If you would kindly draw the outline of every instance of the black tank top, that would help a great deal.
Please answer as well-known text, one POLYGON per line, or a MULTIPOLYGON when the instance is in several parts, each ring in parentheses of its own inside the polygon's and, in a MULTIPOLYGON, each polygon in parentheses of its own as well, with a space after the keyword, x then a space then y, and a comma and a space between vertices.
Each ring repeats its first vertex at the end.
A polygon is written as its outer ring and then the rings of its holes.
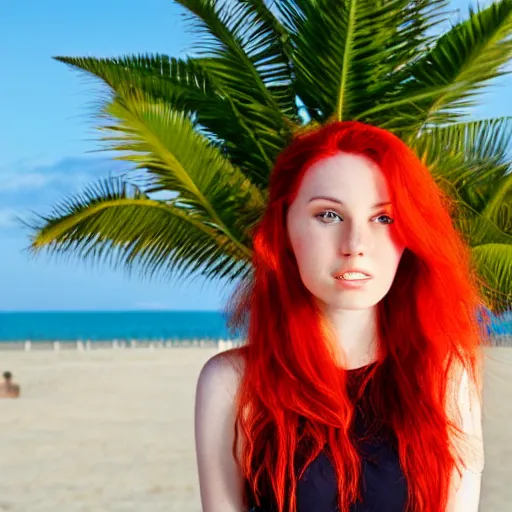
MULTIPOLYGON (((355 438, 367 436, 363 441, 356 441, 362 458, 361 502, 355 503, 350 508, 350 512, 406 512, 407 484, 399 461, 396 437, 391 430, 383 426, 368 438, 367 434, 367 426, 371 420, 371 411, 366 400, 368 398, 367 387, 357 406, 352 428, 355 438)), ((337 499, 338 499, 337 486, 334 469, 326 453, 321 451, 317 458, 312 461, 297 484, 296 498, 297 502, 297 512, 338 512, 337 499)), ((277 507, 272 496, 264 496, 260 507, 256 506, 249 493, 249 512, 277 512, 277 507)), ((361 368, 347 371, 349 392, 362 376, 374 363, 361 368)), ((299 418, 299 429, 304 422, 299 418)))

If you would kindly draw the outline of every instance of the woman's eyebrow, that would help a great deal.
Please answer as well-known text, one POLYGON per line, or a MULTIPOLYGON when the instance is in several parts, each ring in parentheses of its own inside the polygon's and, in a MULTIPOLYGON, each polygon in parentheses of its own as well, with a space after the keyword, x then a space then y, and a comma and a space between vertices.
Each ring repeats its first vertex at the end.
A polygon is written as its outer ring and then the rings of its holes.
MULTIPOLYGON (((335 198, 327 196, 313 196, 308 202, 308 203, 313 201, 316 200, 325 200, 337 203, 343 206, 345 205, 343 202, 335 198)), ((380 202, 373 205, 372 208, 379 208, 379 207, 391 205, 391 202, 387 201, 383 201, 385 202, 380 202)))

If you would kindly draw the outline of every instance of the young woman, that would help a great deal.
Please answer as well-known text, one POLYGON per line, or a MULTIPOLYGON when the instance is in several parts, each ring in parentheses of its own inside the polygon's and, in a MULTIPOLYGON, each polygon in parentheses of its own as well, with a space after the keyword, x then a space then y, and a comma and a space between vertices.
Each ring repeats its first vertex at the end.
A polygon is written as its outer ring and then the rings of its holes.
POLYGON ((218 354, 205 363, 197 383, 195 418, 196 450, 203 512, 370 512, 477 512, 484 459, 481 422, 483 347, 488 343, 476 318, 483 303, 467 248, 451 223, 449 203, 426 168, 406 144, 388 131, 357 122, 334 122, 296 136, 277 159, 271 175, 267 208, 253 235, 253 275, 233 295, 232 325, 247 327, 245 346, 218 354))

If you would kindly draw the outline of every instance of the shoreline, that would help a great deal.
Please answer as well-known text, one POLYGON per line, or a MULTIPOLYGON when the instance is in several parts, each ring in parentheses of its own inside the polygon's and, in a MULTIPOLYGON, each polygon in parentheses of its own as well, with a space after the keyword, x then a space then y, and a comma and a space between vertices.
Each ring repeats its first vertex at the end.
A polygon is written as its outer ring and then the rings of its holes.
POLYGON ((166 340, 136 339, 126 340, 122 339, 106 340, 83 340, 69 341, 53 340, 49 341, 45 340, 7 341, 0 341, 0 351, 22 351, 26 352, 47 350, 54 351, 68 351, 73 350, 80 351, 101 350, 99 349, 116 350, 145 349, 152 350, 158 349, 161 350, 173 348, 215 348, 222 350, 243 345, 245 341, 237 339, 227 339, 196 338, 192 339, 172 339, 166 340))
MULTIPOLYGON (((135 349, 161 350, 180 347, 201 348, 216 348, 220 351, 244 345, 245 339, 236 339, 193 338, 189 339, 124 339, 102 340, 48 340, 0 341, 0 351, 22 351, 27 352, 44 350, 57 351, 86 351, 104 349, 120 350, 135 349)), ((498 335, 492 337, 493 343, 491 348, 512 348, 512 334, 508 335, 498 335)))

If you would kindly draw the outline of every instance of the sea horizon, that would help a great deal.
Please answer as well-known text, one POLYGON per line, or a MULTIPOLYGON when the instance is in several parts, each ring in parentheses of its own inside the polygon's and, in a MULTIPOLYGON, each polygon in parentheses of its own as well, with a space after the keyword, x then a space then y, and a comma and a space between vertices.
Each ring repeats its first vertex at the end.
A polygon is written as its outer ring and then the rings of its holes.
MULTIPOLYGON (((226 314, 221 310, 213 310, 112 309, 108 310, 54 310, 0 311, 0 342, 43 342, 54 341, 71 342, 82 341, 98 342, 125 341, 150 341, 219 340, 231 340, 243 338, 238 331, 233 333, 228 329, 226 314)), ((500 317, 493 317, 490 334, 500 336, 512 336, 512 312, 508 312, 500 317)))
POLYGON ((236 338, 228 331, 225 315, 222 310, 116 310, 47 311, 0 311, 0 342, 41 341, 92 341, 133 340, 156 341, 201 339, 214 340, 236 338))

